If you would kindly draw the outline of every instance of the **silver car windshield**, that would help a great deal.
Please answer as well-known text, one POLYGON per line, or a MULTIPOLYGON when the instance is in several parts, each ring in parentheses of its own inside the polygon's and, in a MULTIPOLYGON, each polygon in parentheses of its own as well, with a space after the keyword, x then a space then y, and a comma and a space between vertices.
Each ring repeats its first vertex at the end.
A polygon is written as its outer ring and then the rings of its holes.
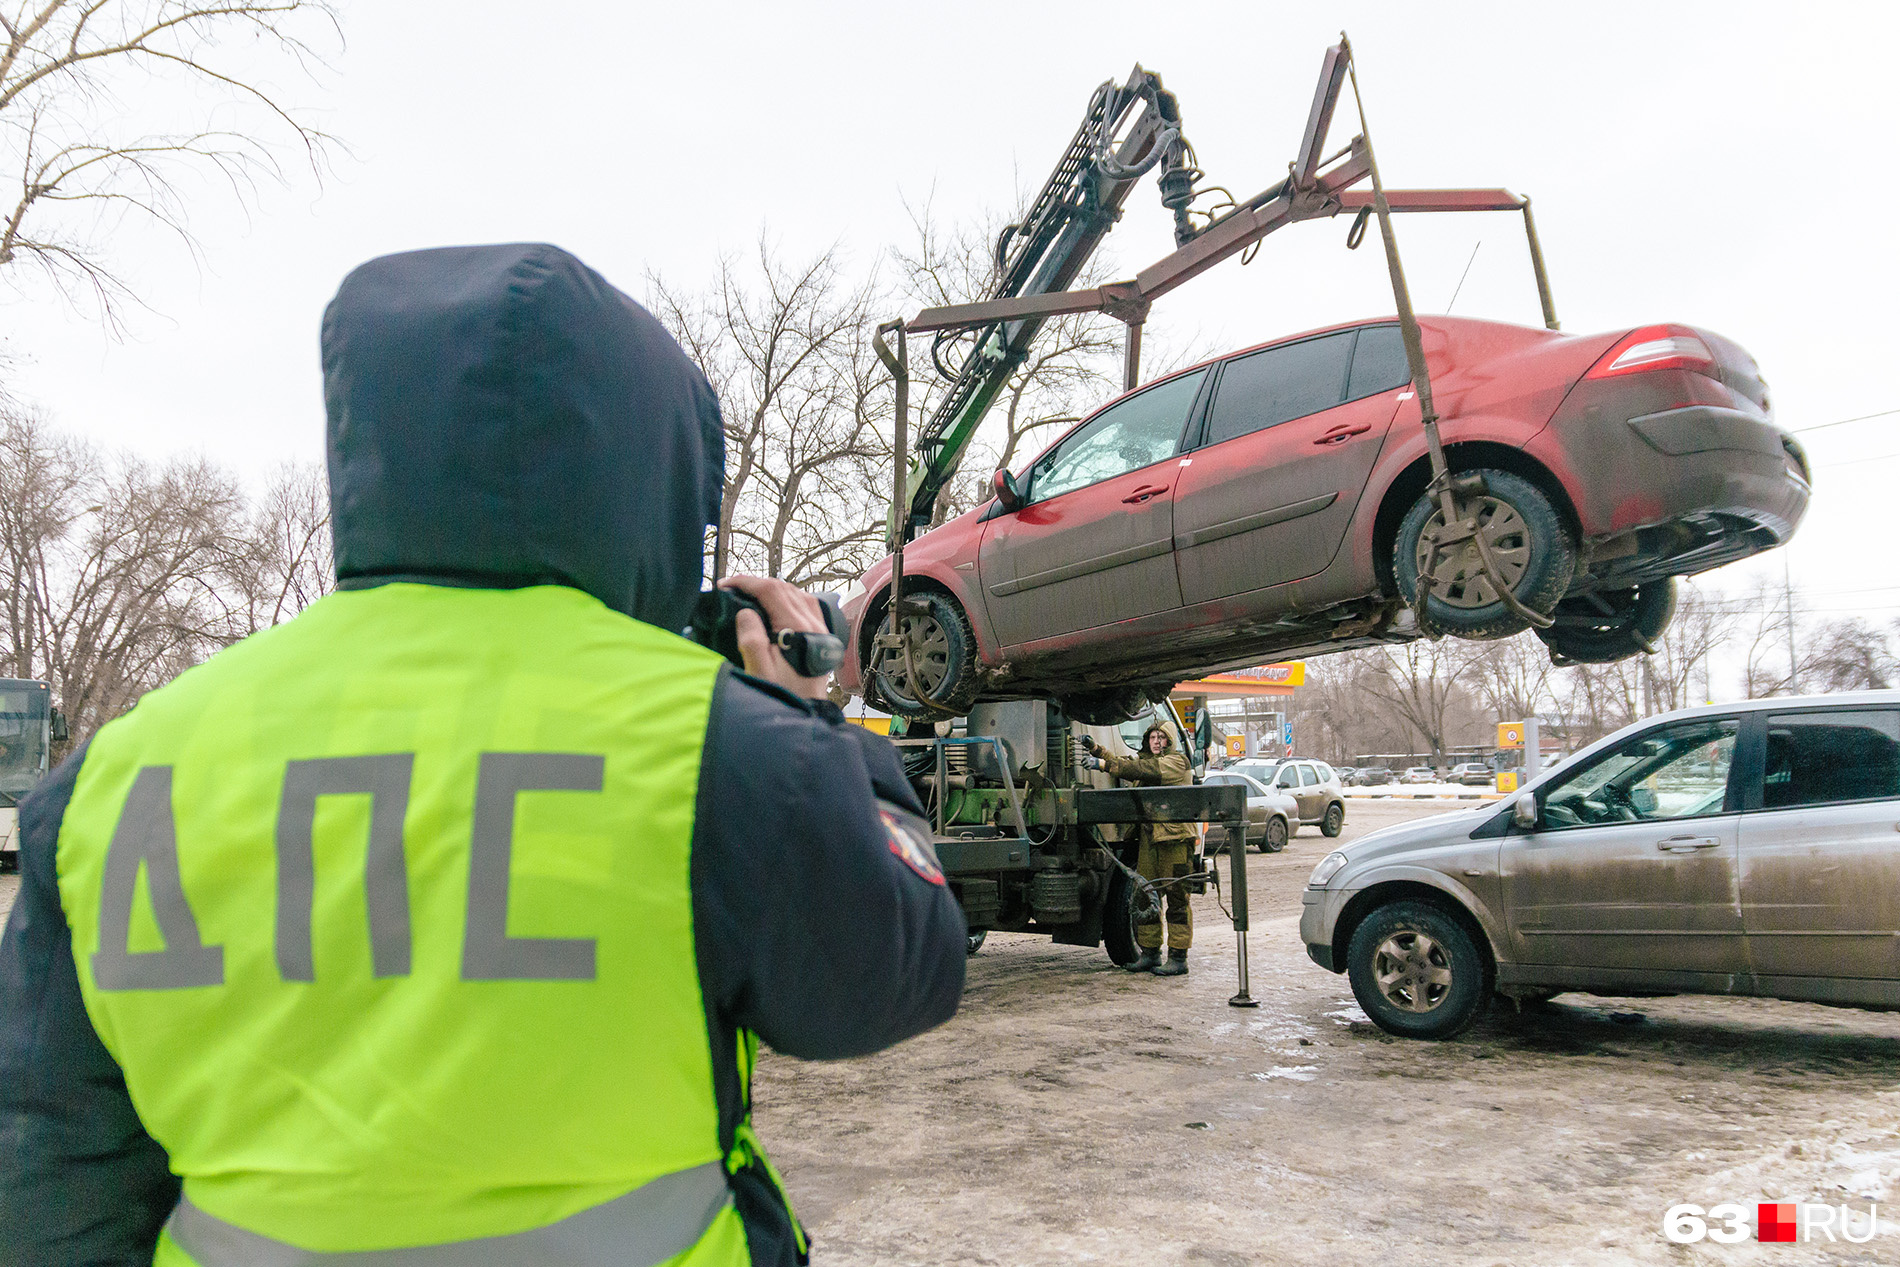
POLYGON ((1720 811, 1724 804, 1728 775, 1739 725, 1735 718, 1699 720, 1657 730, 1634 738, 1549 789, 1544 795, 1543 820, 1547 828, 1697 816, 1720 811))

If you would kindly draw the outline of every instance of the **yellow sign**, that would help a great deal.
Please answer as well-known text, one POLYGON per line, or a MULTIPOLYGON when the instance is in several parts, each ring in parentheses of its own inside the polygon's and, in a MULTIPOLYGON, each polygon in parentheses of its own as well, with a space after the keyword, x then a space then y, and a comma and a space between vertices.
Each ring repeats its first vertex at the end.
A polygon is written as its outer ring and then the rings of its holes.
POLYGON ((1244 735, 1228 735, 1225 741, 1226 755, 1230 757, 1246 757, 1246 740, 1244 735))
POLYGON ((1499 771, 1496 775, 1496 784, 1498 793, 1514 793, 1518 789, 1519 774, 1515 771, 1499 771))
POLYGON ((1501 748, 1522 748, 1525 742, 1524 724, 1520 722, 1507 722, 1498 724, 1496 745, 1501 748))

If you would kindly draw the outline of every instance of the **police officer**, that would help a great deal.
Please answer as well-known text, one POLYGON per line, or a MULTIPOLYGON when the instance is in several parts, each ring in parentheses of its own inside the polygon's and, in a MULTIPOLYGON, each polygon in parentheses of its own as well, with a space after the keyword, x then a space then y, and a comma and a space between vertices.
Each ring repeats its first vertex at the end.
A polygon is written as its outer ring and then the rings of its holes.
MULTIPOLYGON (((180 676, 101 731, 21 805, 23 882, 0 951, 0 1263, 197 1264, 780 1264, 804 1261, 808 1245, 750 1122, 750 1079, 759 1039, 802 1059, 872 1053, 946 1020, 961 996, 966 934, 892 747, 842 719, 818 680, 797 678, 749 612, 739 628, 749 676, 683 638, 722 487, 723 431, 711 387, 651 316, 565 251, 518 245, 429 250, 376 259, 350 274, 325 315, 322 339, 338 593, 180 676)), ((817 605, 783 583, 740 580, 779 628, 823 629, 817 605)))
MULTIPOLYGON (((1110 754, 1091 738, 1084 738, 1091 755, 1084 759, 1084 765, 1147 786, 1175 786, 1192 784, 1192 775, 1187 759, 1175 750, 1167 730, 1158 724, 1150 727, 1143 736, 1143 756, 1123 757, 1110 754)), ((1161 928, 1158 921, 1136 925, 1136 939, 1142 953, 1128 966, 1131 971, 1147 971, 1161 977, 1187 974, 1187 951, 1192 942, 1192 913, 1184 886, 1173 884, 1165 888, 1168 952, 1165 962, 1160 956, 1161 928)), ((1141 826, 1136 870, 1147 880, 1167 880, 1189 875, 1191 848, 1196 833, 1192 823, 1148 823, 1141 826)))

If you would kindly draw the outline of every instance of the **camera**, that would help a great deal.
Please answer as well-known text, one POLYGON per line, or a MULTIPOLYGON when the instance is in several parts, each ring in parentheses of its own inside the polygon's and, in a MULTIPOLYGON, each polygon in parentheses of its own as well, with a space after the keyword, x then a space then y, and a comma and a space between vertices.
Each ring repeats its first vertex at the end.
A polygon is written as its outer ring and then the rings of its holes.
POLYGON ((737 620, 740 610, 753 610, 764 624, 769 639, 800 677, 821 677, 834 671, 843 663, 845 623, 836 594, 817 594, 829 632, 774 631, 769 617, 758 602, 737 590, 714 588, 700 592, 686 636, 720 654, 737 667, 745 667, 737 639, 737 620))

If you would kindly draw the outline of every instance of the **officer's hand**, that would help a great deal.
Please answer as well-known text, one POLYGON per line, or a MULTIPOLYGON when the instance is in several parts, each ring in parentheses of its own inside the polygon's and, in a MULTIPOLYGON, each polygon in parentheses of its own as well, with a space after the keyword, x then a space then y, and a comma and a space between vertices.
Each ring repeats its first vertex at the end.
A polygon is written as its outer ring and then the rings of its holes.
MULTIPOLYGON (((733 576, 718 581, 720 587, 738 590, 758 602, 768 615, 774 630, 829 633, 819 600, 785 581, 752 576, 733 576)), ((827 698, 827 676, 800 677, 768 638, 764 624, 755 612, 740 610, 736 626, 737 642, 748 673, 771 682, 795 694, 812 699, 827 698)))

